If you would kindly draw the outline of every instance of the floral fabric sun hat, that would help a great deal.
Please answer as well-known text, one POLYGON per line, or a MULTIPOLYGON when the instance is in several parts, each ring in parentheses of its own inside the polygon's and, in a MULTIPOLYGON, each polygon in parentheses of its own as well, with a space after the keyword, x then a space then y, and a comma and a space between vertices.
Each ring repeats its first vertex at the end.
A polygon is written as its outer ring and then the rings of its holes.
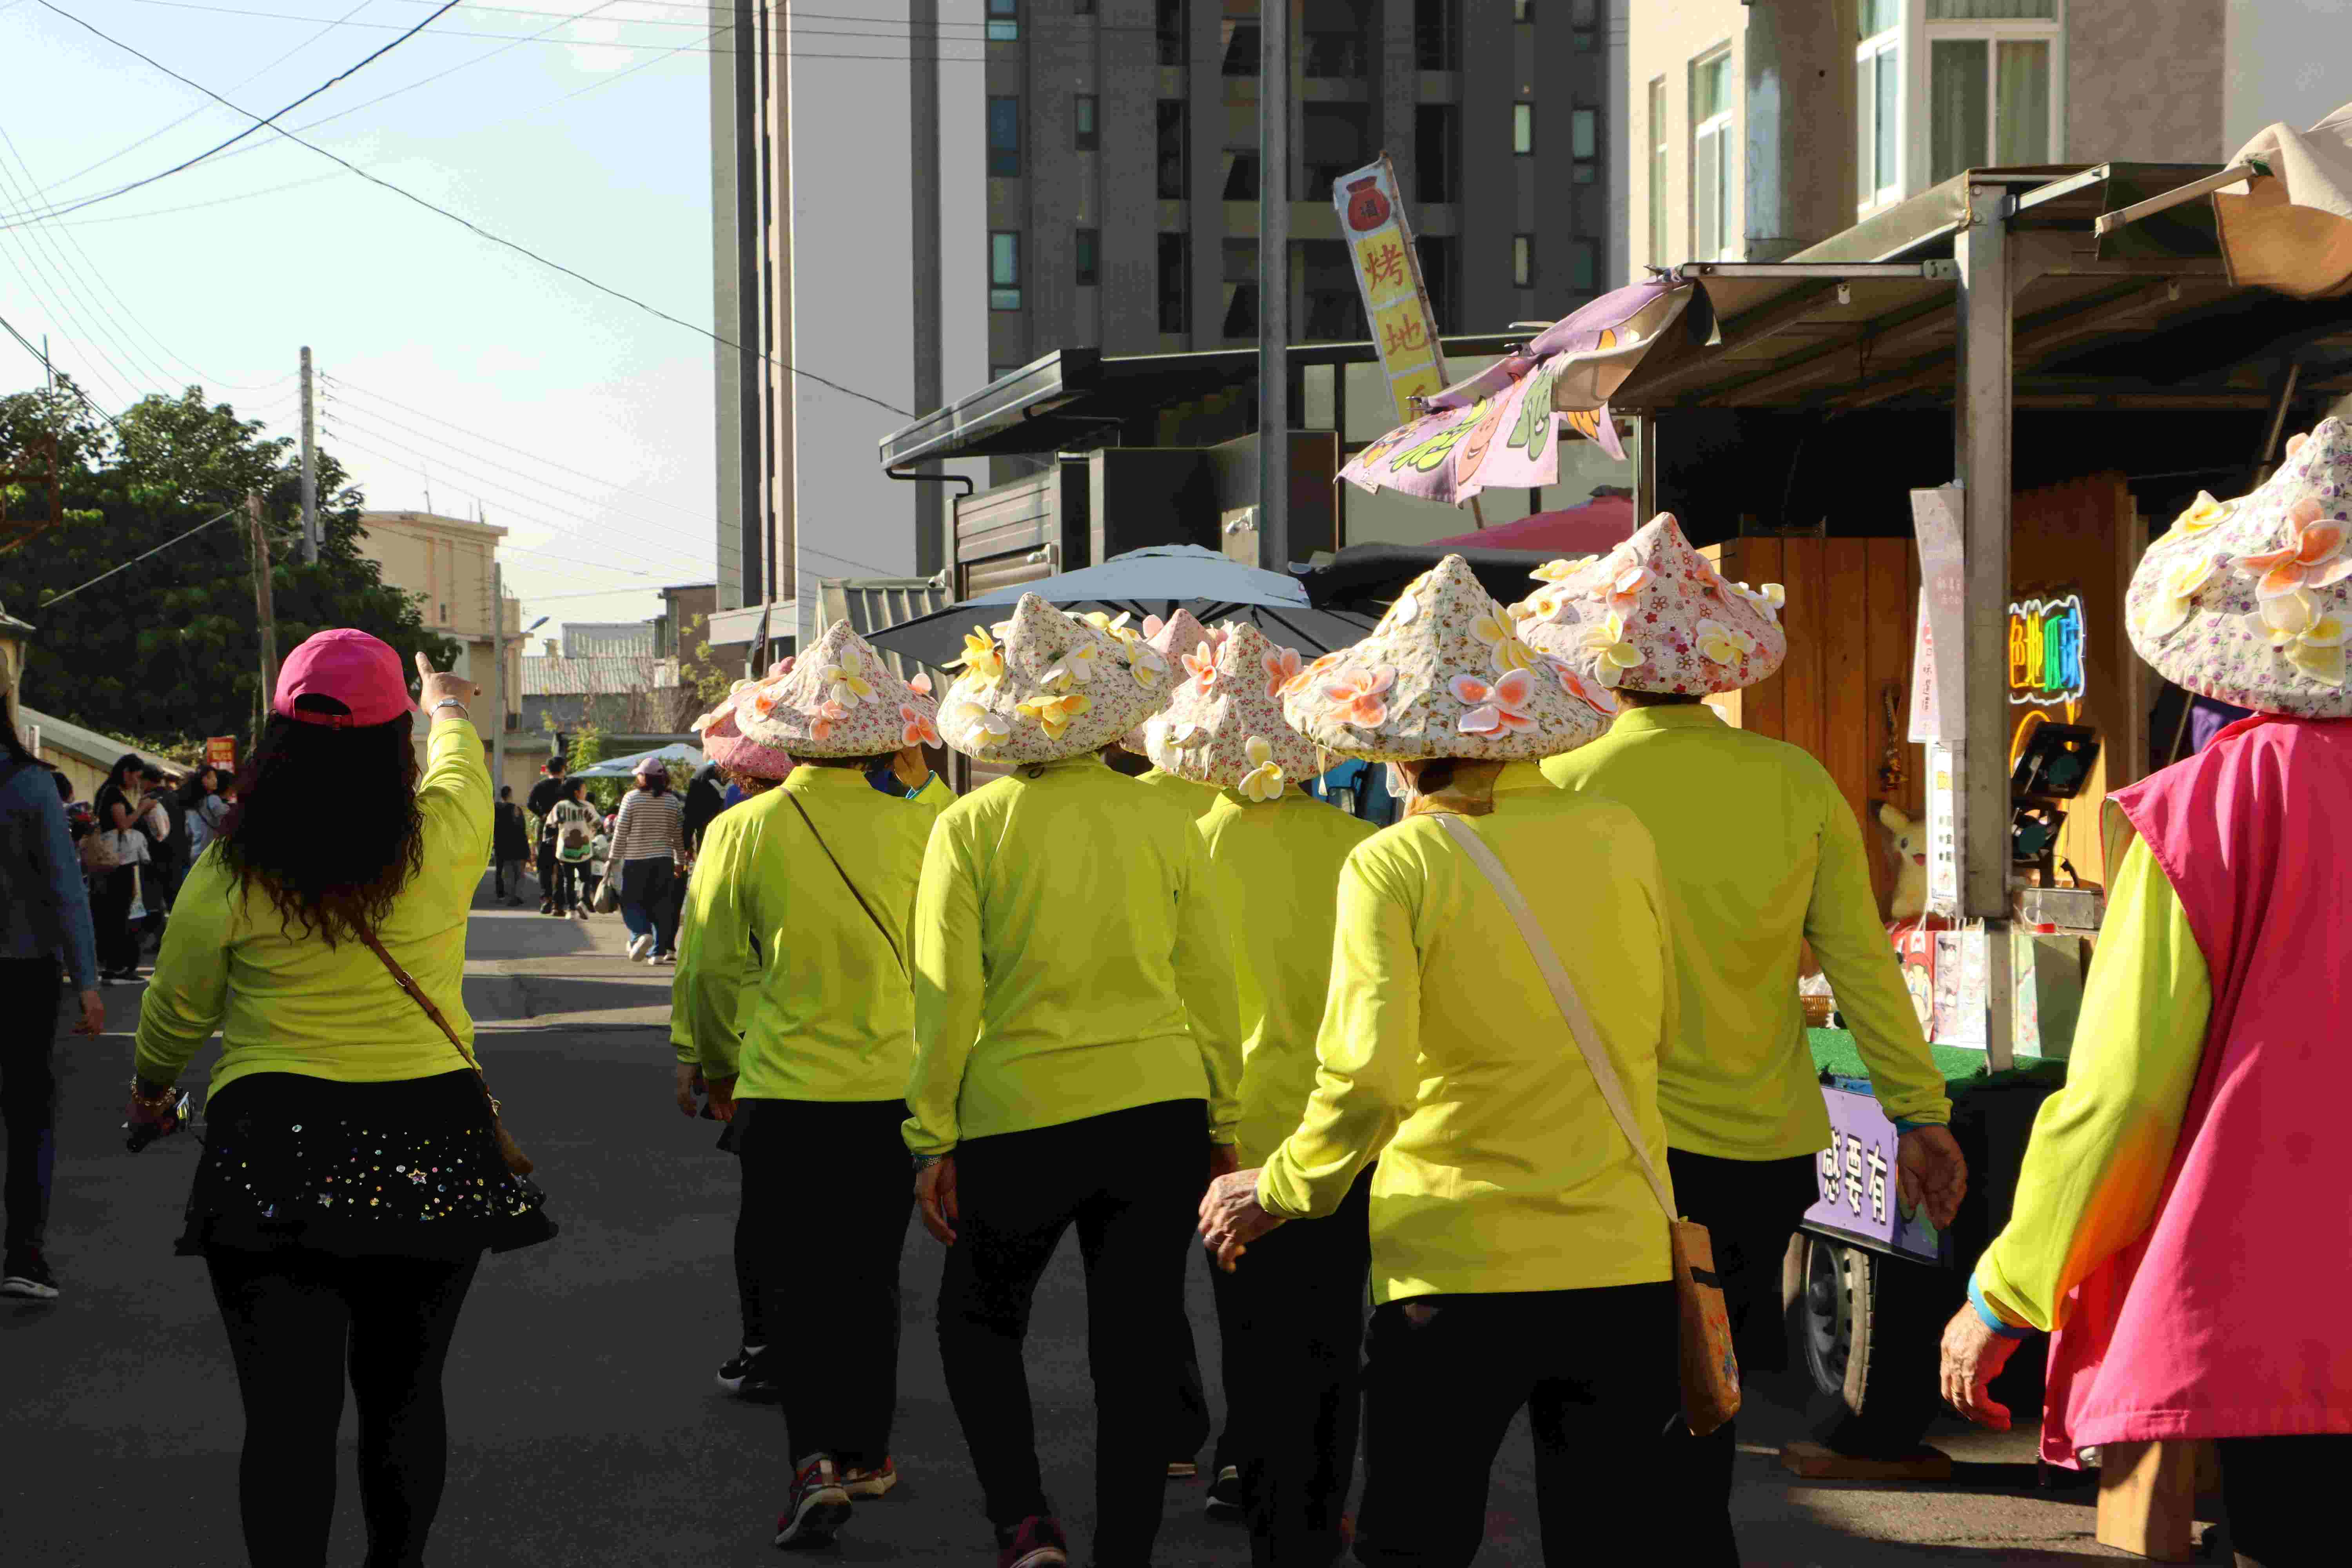
POLYGON ((2227 703, 2272 714, 2320 719, 2352 718, 2352 690, 2347 689, 2346 637, 2352 616, 2352 430, 2332 416, 2289 444, 2289 458, 2263 486, 2236 500, 2218 501, 2204 492, 2147 552, 2126 595, 2126 628, 2139 655, 2173 683, 2227 703))
MULTIPOLYGON (((1223 632, 1205 627, 1190 611, 1180 606, 1164 623, 1155 616, 1146 617, 1139 633, 1146 645, 1166 662, 1171 673, 1182 675, 1181 660, 1205 641, 1213 647, 1222 642, 1223 632)), ((1137 633, 1124 626, 1125 616, 1113 619, 1092 615, 1082 617, 1124 640, 1137 633)), ((1121 748, 1139 755, 1148 754, 1145 726, 1139 724, 1120 738, 1121 748)))
POLYGON ((834 622, 813 647, 761 682, 739 692, 732 709, 736 726, 744 740, 799 757, 863 756, 891 752, 919 742, 938 742, 930 700, 894 674, 876 651, 845 622, 834 622))
MULTIPOLYGON (((761 683, 746 679, 734 682, 728 696, 716 708, 696 719, 689 727, 698 735, 706 756, 719 767, 738 774, 780 780, 789 775, 795 763, 788 753, 745 739, 734 721, 734 706, 743 694, 761 683)), ((768 679, 773 679, 790 672, 793 660, 788 657, 772 667, 768 679)))
POLYGON ((1221 788, 1235 788, 1247 799, 1261 803, 1278 798, 1286 785, 1300 785, 1321 772, 1315 746, 1285 721, 1281 702, 1281 689, 1303 671, 1297 651, 1275 645, 1252 625, 1229 625, 1220 645, 1203 639, 1186 663, 1172 700, 1143 726, 1150 761, 1168 773, 1221 788))
POLYGON ((1169 662, 1139 636, 1125 638, 1078 616, 1065 614, 1034 595, 1023 595, 1009 620, 968 634, 961 674, 940 703, 939 730, 948 745, 978 761, 1011 764, 1055 761, 1102 749, 1141 721, 1165 701, 1171 679, 1169 662))
POLYGON ((1284 683, 1283 713, 1289 723, 1319 746, 1346 757, 1392 762, 1440 756, 1494 760, 1536 759, 1573 750, 1601 734, 1607 721, 1601 695, 1562 661, 1538 654, 1515 634, 1507 614, 1482 588, 1461 555, 1450 555, 1407 587, 1369 637, 1350 647, 1318 658, 1284 683))
POLYGON ((1752 686, 1778 670, 1786 655, 1788 640, 1778 617, 1786 595, 1780 584, 1731 584, 1688 542, 1672 513, 1662 513, 1606 556, 1549 563, 1532 574, 1544 586, 1510 610, 1520 637, 1539 650, 1565 660, 1581 679, 1607 689, 1704 696, 1752 686))

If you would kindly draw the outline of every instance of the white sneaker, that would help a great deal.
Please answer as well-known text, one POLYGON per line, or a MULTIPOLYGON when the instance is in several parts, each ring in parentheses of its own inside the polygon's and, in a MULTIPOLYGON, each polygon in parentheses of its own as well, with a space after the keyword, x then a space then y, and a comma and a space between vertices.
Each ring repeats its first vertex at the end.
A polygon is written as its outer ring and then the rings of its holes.
POLYGON ((654 938, 651 932, 635 937, 629 944, 627 950, 627 955, 633 961, 644 960, 649 952, 653 945, 654 938))
POLYGON ((675 965, 677 961, 674 951, 656 955, 655 962, 659 964, 669 965, 675 965))

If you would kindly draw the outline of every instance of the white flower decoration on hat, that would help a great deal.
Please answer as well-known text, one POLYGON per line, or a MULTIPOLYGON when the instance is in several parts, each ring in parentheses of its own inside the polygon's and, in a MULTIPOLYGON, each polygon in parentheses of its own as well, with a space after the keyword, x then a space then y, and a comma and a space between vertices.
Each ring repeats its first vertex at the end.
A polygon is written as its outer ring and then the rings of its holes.
POLYGON ((1255 803, 1268 803, 1280 796, 1286 782, 1283 769, 1275 760, 1271 744, 1263 736, 1252 735, 1245 741, 1245 754, 1252 766, 1234 786, 1245 798, 1255 803))

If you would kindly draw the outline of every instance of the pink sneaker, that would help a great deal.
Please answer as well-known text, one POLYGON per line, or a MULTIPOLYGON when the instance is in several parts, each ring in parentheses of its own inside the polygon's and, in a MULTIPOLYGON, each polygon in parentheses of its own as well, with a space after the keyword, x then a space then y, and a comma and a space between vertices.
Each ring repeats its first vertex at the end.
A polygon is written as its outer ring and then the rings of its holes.
POLYGON ((1032 1516, 1023 1521, 999 1552, 997 1568, 1067 1568, 1066 1539, 1057 1521, 1048 1516, 1032 1516))
POLYGON ((839 1482, 832 1458, 819 1454, 803 1464, 794 1476, 784 1510, 778 1516, 773 1544, 778 1547, 824 1544, 829 1542, 854 1510, 850 1498, 839 1482))

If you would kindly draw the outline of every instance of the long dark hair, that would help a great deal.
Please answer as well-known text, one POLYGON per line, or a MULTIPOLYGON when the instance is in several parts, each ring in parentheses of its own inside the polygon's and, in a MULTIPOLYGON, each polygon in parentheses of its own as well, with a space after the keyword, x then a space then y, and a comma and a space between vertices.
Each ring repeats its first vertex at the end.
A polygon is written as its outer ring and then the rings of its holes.
POLYGON ((5 759, 13 766, 41 765, 40 761, 25 744, 14 725, 0 722, 0 731, 5 731, 5 759))
POLYGON ((110 770, 103 787, 111 786, 124 795, 127 805, 136 800, 140 786, 136 782, 126 783, 126 777, 135 780, 143 772, 144 763, 136 753, 127 752, 121 755, 110 770))
MULTIPOLYGON (((331 946, 359 928, 380 928, 396 895, 422 866, 422 818, 415 798, 418 772, 408 716, 368 727, 333 727, 273 716, 236 783, 237 799, 221 828, 222 850, 242 893, 257 881, 277 910, 286 934, 307 937, 316 932, 331 946)), ((297 704, 337 710, 331 700, 302 698, 297 704)))
POLYGON ((198 765, 188 773, 178 793, 175 804, 184 810, 195 810, 209 796, 217 793, 219 786, 219 771, 214 763, 206 763, 198 765), (213 789, 206 789, 203 781, 208 776, 214 779, 213 789))

